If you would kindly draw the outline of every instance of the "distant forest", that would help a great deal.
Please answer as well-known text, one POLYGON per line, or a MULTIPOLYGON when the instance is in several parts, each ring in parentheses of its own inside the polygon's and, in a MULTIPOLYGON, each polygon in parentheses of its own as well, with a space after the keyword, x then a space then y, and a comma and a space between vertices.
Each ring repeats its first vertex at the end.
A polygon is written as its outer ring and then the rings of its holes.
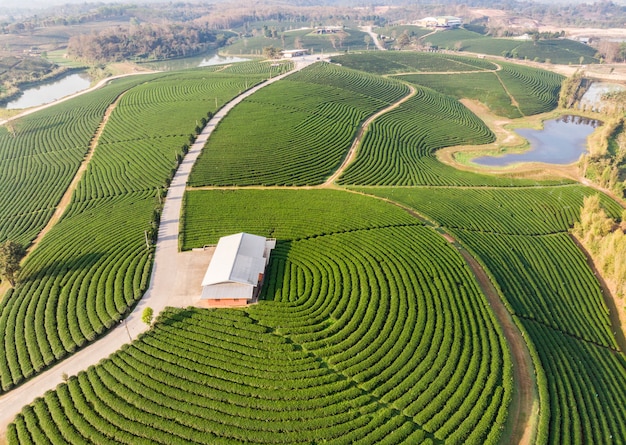
POLYGON ((223 33, 218 34, 214 31, 202 26, 173 24, 167 25, 135 24, 128 27, 115 27, 96 33, 73 36, 68 42, 68 54, 78 59, 90 62, 110 62, 128 60, 158 60, 189 56, 205 51, 212 46, 222 46, 227 40, 223 33))

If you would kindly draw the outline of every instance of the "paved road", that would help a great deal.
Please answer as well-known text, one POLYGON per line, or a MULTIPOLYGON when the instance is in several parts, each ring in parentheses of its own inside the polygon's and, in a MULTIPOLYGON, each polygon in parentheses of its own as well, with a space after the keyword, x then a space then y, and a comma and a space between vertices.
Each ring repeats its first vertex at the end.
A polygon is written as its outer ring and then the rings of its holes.
POLYGON ((373 41, 373 42, 378 49, 378 50, 385 51, 386 49, 383 43, 378 39, 378 35, 377 34, 373 32, 372 26, 365 26, 360 28, 362 29, 362 30, 370 35, 373 41))
POLYGON ((185 266, 188 262, 183 254, 178 253, 178 242, 179 220, 183 196, 190 171, 207 140, 221 119, 237 104, 260 89, 282 78, 315 62, 315 57, 306 57, 294 60, 296 67, 293 71, 273 78, 243 93, 221 108, 207 124, 192 146, 179 167, 168 191, 162 214, 150 284, 148 289, 134 310, 124 321, 105 336, 45 372, 6 394, 0 398, 0 442, 4 442, 7 426, 21 409, 25 405, 62 383, 64 375, 71 376, 97 363, 134 339, 149 327, 141 321, 141 314, 146 307, 150 307, 154 310, 155 316, 167 306, 186 306, 190 304, 188 296, 182 295, 176 290, 181 288, 179 282, 187 276, 185 266))

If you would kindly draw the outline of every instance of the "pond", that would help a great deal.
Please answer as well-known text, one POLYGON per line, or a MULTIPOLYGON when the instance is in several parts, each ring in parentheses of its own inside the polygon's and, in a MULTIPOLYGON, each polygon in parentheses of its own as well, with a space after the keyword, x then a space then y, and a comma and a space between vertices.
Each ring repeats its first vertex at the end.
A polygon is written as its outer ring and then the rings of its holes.
POLYGON ((20 97, 6 104, 1 108, 10 109, 23 109, 46 104, 89 88, 91 81, 86 73, 75 73, 56 80, 43 83, 37 86, 25 89, 20 97))
POLYGON ((228 56, 230 57, 224 57, 219 55, 213 51, 197 56, 161 61, 141 63, 141 66, 154 70, 161 71, 171 71, 202 67, 247 61, 251 59, 228 56))
POLYGON ((540 130, 525 128, 515 129, 517 133, 528 140, 531 148, 523 153, 511 153, 500 156, 484 156, 473 159, 472 162, 481 165, 503 167, 522 162, 537 162, 562 165, 566 165, 577 161, 582 154, 587 152, 587 138, 598 126, 603 125, 600 121, 583 117, 566 115, 554 120, 544 121, 544 128, 540 130))
POLYGON ((604 107, 602 98, 604 94, 619 92, 626 90, 625 85, 603 82, 593 82, 580 100, 579 108, 586 107, 594 111, 602 111, 604 107))

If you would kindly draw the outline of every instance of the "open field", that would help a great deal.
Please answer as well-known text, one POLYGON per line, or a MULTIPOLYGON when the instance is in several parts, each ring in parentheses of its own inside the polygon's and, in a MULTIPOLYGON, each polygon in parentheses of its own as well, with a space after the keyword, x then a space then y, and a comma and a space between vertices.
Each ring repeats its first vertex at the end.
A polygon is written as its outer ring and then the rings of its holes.
POLYGON ((504 38, 494 38, 463 29, 458 29, 438 32, 422 38, 423 41, 442 49, 465 51, 475 53, 499 56, 504 55, 510 57, 548 63, 561 64, 581 64, 581 58, 583 64, 599 62, 595 57, 596 50, 582 43, 566 39, 540 40, 536 42, 504 38))
MULTIPOLYGON (((85 370, 25 408, 8 428, 8 443, 376 443, 399 444, 477 443, 572 444, 626 442, 626 359, 608 298, 568 231, 578 219, 584 197, 596 191, 558 178, 541 181, 460 171, 439 162, 434 152, 453 145, 486 144, 496 140, 488 125, 457 100, 490 91, 484 76, 495 78, 493 110, 530 115, 555 109, 562 77, 538 69, 453 55, 372 52, 344 57, 345 66, 318 63, 261 90, 238 104, 216 129, 197 164, 185 195, 179 242, 184 250, 212 244, 222 235, 244 231, 277 238, 259 303, 240 310, 167 309, 151 330, 104 361, 85 370), (416 94, 373 120, 345 171, 343 161, 361 124, 378 111, 407 98, 409 86, 381 74, 401 75, 416 85, 416 94), (463 95, 463 81, 470 85, 480 80, 480 89, 463 95), (438 83, 431 73, 457 79, 438 83), (442 92, 418 84, 424 79, 442 92), (339 183, 323 183, 335 173, 339 183)), ((142 237, 158 224, 159 198, 202 116, 269 74, 267 66, 250 64, 153 76, 151 82, 130 87, 114 109, 66 214, 25 263, 25 281, 0 302, 0 375, 4 391, 105 331, 138 300, 149 276, 151 257, 142 237)), ((606 195, 600 200, 611 216, 620 217, 623 209, 606 195)))

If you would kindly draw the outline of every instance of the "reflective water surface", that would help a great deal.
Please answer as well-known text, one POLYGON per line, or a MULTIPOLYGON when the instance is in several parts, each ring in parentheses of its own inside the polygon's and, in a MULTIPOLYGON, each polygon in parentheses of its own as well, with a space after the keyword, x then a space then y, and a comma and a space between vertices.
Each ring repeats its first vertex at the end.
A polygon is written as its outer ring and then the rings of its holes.
POLYGON ((44 83, 37 86, 25 89, 20 97, 8 103, 1 108, 12 109, 23 109, 46 104, 86 89, 89 88, 91 82, 86 73, 74 73, 60 79, 44 83))
POLYGON ((531 148, 523 153, 512 153, 497 157, 493 156, 484 156, 473 159, 472 162, 486 166, 508 166, 515 163, 526 162, 539 162, 553 164, 566 165, 577 161, 581 155, 587 151, 586 139, 598 126, 603 125, 600 121, 583 117, 566 115, 554 120, 545 121, 543 130, 523 128, 514 130, 528 140, 531 148))

